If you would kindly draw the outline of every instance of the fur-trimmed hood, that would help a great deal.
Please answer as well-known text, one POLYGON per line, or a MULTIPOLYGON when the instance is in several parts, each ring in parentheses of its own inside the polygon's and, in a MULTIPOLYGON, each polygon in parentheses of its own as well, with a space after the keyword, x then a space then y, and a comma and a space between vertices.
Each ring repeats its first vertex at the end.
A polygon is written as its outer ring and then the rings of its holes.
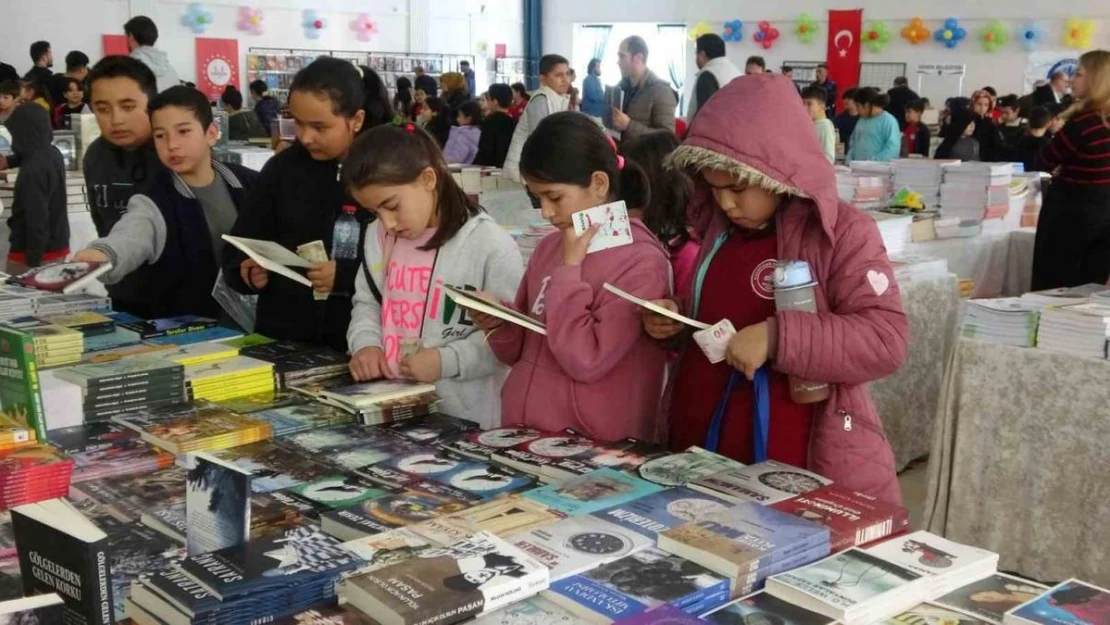
MULTIPOLYGON (((825 233, 832 239, 835 228, 838 200, 833 169, 824 154, 808 115, 792 81, 779 74, 760 74, 739 77, 720 89, 698 113, 683 143, 668 159, 668 165, 699 171, 707 167, 729 171, 744 180, 773 192, 813 200, 825 233)), ((693 176, 699 189, 694 202, 713 202, 712 197, 700 176, 693 176)))

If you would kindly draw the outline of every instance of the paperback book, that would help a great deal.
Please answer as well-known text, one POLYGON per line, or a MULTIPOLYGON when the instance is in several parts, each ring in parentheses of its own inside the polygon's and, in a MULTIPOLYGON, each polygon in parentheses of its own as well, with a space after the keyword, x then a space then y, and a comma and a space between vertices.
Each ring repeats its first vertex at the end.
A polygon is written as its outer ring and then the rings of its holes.
POLYGON ((349 508, 365 501, 380 498, 389 493, 385 490, 357 475, 333 475, 302 484, 285 490, 285 494, 306 502, 322 510, 335 510, 349 508))
POLYGON ((663 456, 649 461, 640 466, 638 470, 640 478, 668 487, 681 486, 698 479, 724 471, 743 468, 743 464, 715 453, 693 446, 682 453, 663 456))
POLYGON ((65 622, 65 605, 63 599, 56 593, 48 593, 25 598, 11 600, 0 602, 0 624, 7 625, 46 625, 65 622))
POLYGON ((655 456, 660 455, 659 449, 632 438, 610 443, 594 440, 569 428, 561 432, 522 442, 516 446, 495 452, 491 458, 497 462, 524 472, 531 473, 548 480, 563 480, 590 472, 595 469, 607 467, 616 470, 631 470, 655 456))
POLYGON ((536 439, 545 435, 543 431, 527 427, 505 427, 488 430, 475 430, 457 438, 439 443, 442 447, 460 454, 479 459, 488 459, 494 454, 499 452, 536 439))
POLYGON ((725 512, 732 504, 713 496, 681 487, 667 489, 602 510, 592 513, 598 518, 639 533, 654 541, 660 533, 688 522, 696 522, 717 513, 725 512))
POLYGON ((39 377, 38 364, 35 358, 33 337, 8 325, 0 324, 0 361, 3 365, 0 369, 0 408, 4 416, 10 420, 25 424, 29 430, 34 430, 37 440, 46 440, 46 423, 39 377))
POLYGON ((933 624, 956 625, 990 625, 989 622, 971 616, 936 604, 928 603, 922 603, 904 612, 883 621, 884 625, 929 625, 933 624))
POLYGON ((469 420, 442 414, 429 414, 427 415, 382 425, 380 429, 403 439, 423 445, 437 445, 471 433, 479 431, 479 425, 469 420))
POLYGON ((355 411, 373 407, 377 404, 435 392, 435 385, 404 381, 381 380, 325 390, 320 393, 319 400, 339 407, 355 411))
POLYGON ((507 468, 480 461, 470 460, 447 452, 431 449, 395 456, 381 463, 360 469, 358 473, 372 481, 393 488, 407 488, 418 482, 428 480, 448 485, 483 499, 488 499, 534 487, 536 482, 535 478, 507 468))
POLYGON ((969 583, 992 574, 996 571, 999 555, 986 550, 957 543, 924 531, 918 531, 902 537, 897 537, 869 548, 868 552, 878 557, 918 573, 922 577, 931 597, 941 596, 969 583))
POLYGON ((577 625, 583 621, 563 608, 545 598, 541 594, 518 602, 477 618, 471 622, 475 625, 577 625))
POLYGON ((1034 599, 1005 613, 1004 625, 1104 625, 1110 621, 1110 590, 1072 579, 1057 585, 1034 599))
POLYGON ((443 544, 460 540, 466 536, 482 531, 486 531, 503 538, 555 523, 566 517, 528 499, 516 495, 497 499, 473 506, 463 511, 429 520, 409 527, 443 544))
POLYGON ((550 508, 571 516, 579 514, 587 514, 651 494, 660 490, 660 487, 625 473, 611 469, 603 468, 568 480, 560 484, 552 484, 526 492, 525 496, 550 508))
POLYGON ((836 552, 852 547, 865 545, 907 531, 909 524, 909 513, 906 508, 886 503, 866 494, 842 489, 834 485, 828 485, 811 492, 771 505, 776 509, 825 526, 829 528, 832 542, 831 551, 836 552))
POLYGON ((78 292, 84 289, 100 276, 112 270, 112 263, 80 262, 61 262, 39 266, 19 275, 8 278, 8 283, 14 285, 37 290, 68 294, 78 292))
POLYGON ((251 487, 254 492, 263 493, 295 487, 308 482, 328 477, 334 473, 333 468, 313 460, 307 455, 279 445, 272 441, 262 441, 251 444, 213 452, 213 456, 251 474, 251 487))
POLYGON ((935 603, 962 613, 969 614, 990 623, 1001 625, 1006 612, 1035 599, 1047 590, 1047 586, 1013 576, 997 573, 957 589, 937 599, 935 603))
POLYGON ((728 470, 703 477, 693 481, 688 485, 693 489, 714 494, 735 502, 753 501, 765 505, 773 504, 817 489, 832 482, 814 473, 775 461, 770 460, 738 469, 728 470))
POLYGON ((188 523, 187 538, 187 549, 189 556, 242 545, 249 539, 251 523, 251 473, 218 458, 204 453, 197 453, 192 456, 193 467, 186 474, 186 506, 188 523))
POLYGON ((206 318, 194 315, 185 315, 160 319, 132 321, 119 324, 123 328, 131 330, 139 334, 143 340, 206 330, 215 327, 218 322, 214 319, 206 318))
POLYGON ((434 541, 422 534, 405 527, 401 527, 384 532, 344 542, 343 547, 359 556, 365 563, 358 572, 365 572, 411 559, 428 550, 440 548, 446 544, 434 541))
POLYGON ((417 488, 389 494, 375 499, 366 500, 352 507, 324 512, 321 516, 321 527, 323 531, 344 541, 351 540, 401 527, 423 522, 440 516, 461 511, 473 505, 474 501, 463 493, 438 484, 422 483, 417 488))
POLYGON ((643 535, 591 516, 580 516, 567 518, 551 524, 510 535, 507 540, 549 568, 551 580, 558 580, 587 571, 607 562, 613 561, 653 546, 653 542, 643 535))
POLYGON ((834 619, 788 603, 765 592, 758 592, 736 600, 701 617, 714 625, 746 625, 750 623, 773 623, 777 625, 831 625, 834 619))

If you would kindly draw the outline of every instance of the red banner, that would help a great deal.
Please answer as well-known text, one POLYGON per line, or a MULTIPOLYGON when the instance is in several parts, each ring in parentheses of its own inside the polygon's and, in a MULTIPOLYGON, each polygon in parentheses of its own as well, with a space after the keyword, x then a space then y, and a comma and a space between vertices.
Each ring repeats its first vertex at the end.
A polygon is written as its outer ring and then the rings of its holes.
POLYGON ((238 43, 236 39, 198 38, 196 40, 196 60, 197 88, 208 97, 210 101, 218 101, 226 86, 233 85, 239 89, 239 64, 238 43))
POLYGON ((102 50, 103 56, 118 55, 123 55, 125 56, 129 54, 127 39, 126 35, 112 35, 104 34, 102 37, 102 50))
POLYGON ((827 62, 829 77, 838 85, 837 102, 837 110, 841 110, 843 92, 859 85, 860 64, 862 9, 856 10, 829 10, 829 20, 827 54, 827 62))

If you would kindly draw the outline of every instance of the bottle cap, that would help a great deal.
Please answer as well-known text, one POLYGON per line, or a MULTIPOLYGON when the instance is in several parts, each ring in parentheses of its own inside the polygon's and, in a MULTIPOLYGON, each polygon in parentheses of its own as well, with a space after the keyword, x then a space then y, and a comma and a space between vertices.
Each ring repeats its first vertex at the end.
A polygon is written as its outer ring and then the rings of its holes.
POLYGON ((795 288, 812 284, 813 280, 810 268, 807 262, 800 260, 778 260, 776 264, 774 272, 774 285, 775 289, 786 289, 795 288))
POLYGON ((357 207, 347 204, 348 205, 343 205, 342 209, 344 213, 351 215, 355 214, 357 210, 357 207))

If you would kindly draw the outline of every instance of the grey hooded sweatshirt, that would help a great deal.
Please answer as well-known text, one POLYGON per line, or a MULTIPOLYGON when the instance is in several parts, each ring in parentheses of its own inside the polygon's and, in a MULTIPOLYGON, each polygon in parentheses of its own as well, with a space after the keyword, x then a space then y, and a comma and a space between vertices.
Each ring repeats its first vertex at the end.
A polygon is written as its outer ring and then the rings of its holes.
POLYGON ((158 93, 169 88, 180 84, 179 76, 169 62, 166 53, 150 46, 141 46, 136 48, 131 52, 130 56, 146 64, 155 74, 158 93))

